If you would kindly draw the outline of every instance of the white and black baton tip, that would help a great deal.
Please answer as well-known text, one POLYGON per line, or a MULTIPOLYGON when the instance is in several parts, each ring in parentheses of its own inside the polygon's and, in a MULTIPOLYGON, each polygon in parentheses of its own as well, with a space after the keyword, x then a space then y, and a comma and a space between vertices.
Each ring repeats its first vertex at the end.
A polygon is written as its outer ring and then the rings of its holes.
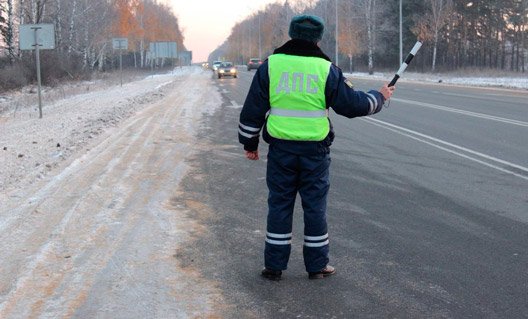
POLYGON ((417 41, 413 47, 410 53, 410 54, 414 56, 418 51, 421 47, 422 46, 422 42, 418 41, 417 41))
POLYGON ((404 63, 408 65, 414 57, 420 48, 421 48, 422 44, 421 42, 417 41, 411 51, 408 55, 404 63))
POLYGON ((397 74, 401 76, 401 73, 405 70, 412 60, 420 48, 421 48, 422 44, 421 42, 417 41, 413 47, 411 51, 406 58, 404 62, 401 66, 397 73, 397 74))
POLYGON ((408 55, 391 81, 388 85, 390 88, 390 86, 394 86, 397 81, 400 77, 402 73, 406 70, 407 67, 418 51, 421 47, 423 42, 417 41, 408 55))

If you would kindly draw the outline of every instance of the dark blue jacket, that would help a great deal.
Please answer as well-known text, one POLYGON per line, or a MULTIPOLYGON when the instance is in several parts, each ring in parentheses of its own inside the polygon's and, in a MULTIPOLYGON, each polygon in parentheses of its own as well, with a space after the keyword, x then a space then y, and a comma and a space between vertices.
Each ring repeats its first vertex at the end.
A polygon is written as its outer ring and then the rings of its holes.
MULTIPOLYGON (((240 143, 244 145, 244 149, 248 151, 254 151, 258 149, 259 138, 261 131, 265 141, 286 151, 302 155, 306 155, 323 152, 327 154, 334 138, 334 132, 331 122, 329 135, 321 142, 307 141, 289 141, 273 138, 267 132, 265 125, 268 111, 270 111, 268 63, 266 59, 257 70, 241 112, 238 135, 240 143)), ((375 114, 381 110, 384 102, 384 97, 380 92, 372 90, 367 93, 354 90, 351 83, 344 77, 341 70, 332 63, 327 80, 325 92, 327 109, 331 107, 337 114, 350 118, 375 114)), ((315 43, 301 40, 290 40, 281 47, 275 50, 274 54, 278 53, 301 56, 319 57, 331 61, 315 43)))

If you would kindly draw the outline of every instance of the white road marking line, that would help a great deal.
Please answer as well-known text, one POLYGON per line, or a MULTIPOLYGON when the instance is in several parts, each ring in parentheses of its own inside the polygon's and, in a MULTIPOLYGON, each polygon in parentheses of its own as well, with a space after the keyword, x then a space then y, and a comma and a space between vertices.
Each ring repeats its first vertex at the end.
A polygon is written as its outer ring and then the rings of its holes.
POLYGON ((492 94, 488 93, 475 95, 463 94, 457 93, 441 92, 442 95, 452 96, 459 97, 463 97, 475 99, 486 99, 490 101, 500 102, 504 103, 504 101, 502 100, 495 99, 483 98, 483 96, 496 97, 504 97, 504 94, 492 94))
POLYGON ((237 104, 237 102, 233 100, 230 101, 232 105, 227 105, 227 107, 238 109, 238 108, 242 108, 242 105, 237 104))
POLYGON ((483 95, 495 97, 500 96, 502 96, 500 97, 504 96, 504 94, 494 93, 487 93, 483 95))
POLYGON ((363 118, 362 120, 369 122, 373 124, 405 136, 432 146, 445 151, 481 164, 526 180, 528 180, 528 176, 521 175, 505 168, 483 161, 479 159, 456 151, 433 143, 431 141, 468 153, 475 155, 493 162, 505 165, 519 170, 528 173, 528 168, 523 166, 519 165, 503 160, 460 146, 426 135, 418 132, 389 123, 371 118, 363 118))
POLYGON ((477 98, 477 96, 473 95, 461 94, 457 93, 441 92, 440 94, 444 95, 460 97, 477 98))
POLYGON ((436 109, 445 111, 450 112, 462 114, 479 118, 496 121, 519 126, 528 127, 528 122, 521 121, 504 118, 485 114, 468 111, 461 110, 450 107, 443 106, 427 103, 410 100, 395 98, 391 98, 393 101, 416 105, 436 109))

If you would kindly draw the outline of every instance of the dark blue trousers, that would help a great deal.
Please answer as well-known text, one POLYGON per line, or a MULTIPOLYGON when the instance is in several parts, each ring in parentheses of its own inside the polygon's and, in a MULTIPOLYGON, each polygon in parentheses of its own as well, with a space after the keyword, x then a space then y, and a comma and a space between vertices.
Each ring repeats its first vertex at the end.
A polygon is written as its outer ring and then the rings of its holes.
POLYGON ((267 184, 269 191, 268 202, 267 233, 265 247, 265 267, 272 270, 286 270, 291 250, 293 213, 296 196, 298 192, 301 197, 304 214, 304 237, 303 254, 306 271, 315 272, 322 270, 328 263, 329 242, 328 238, 326 216, 326 206, 329 187, 329 177, 330 155, 326 153, 305 156, 287 152, 271 145, 268 152, 267 173, 267 184))

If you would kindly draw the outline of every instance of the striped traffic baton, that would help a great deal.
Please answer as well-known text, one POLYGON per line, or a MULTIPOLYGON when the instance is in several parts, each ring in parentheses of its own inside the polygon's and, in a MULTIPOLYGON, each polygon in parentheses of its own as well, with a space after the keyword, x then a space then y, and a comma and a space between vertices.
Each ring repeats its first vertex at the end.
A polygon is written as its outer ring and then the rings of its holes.
POLYGON ((391 81, 388 85, 389 87, 394 86, 397 81, 410 63, 422 45, 422 42, 418 41, 417 41, 408 55, 391 81))

